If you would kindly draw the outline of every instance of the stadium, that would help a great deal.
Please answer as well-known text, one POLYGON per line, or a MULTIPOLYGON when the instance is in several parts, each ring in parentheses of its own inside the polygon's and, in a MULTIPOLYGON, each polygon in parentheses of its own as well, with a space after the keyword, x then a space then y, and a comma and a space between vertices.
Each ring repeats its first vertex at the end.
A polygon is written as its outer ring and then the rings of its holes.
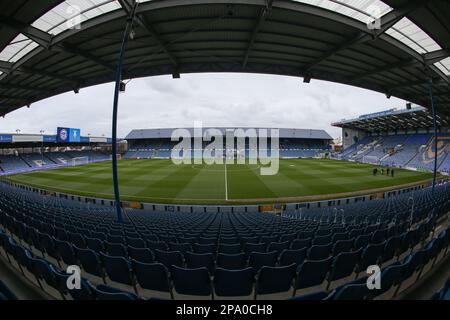
POLYGON ((22 0, 0 4, 0 115, 6 119, 15 111, 72 91, 74 102, 83 97, 84 88, 114 82, 111 136, 86 134, 95 128, 56 126, 50 132, 5 132, 0 134, 0 300, 266 300, 448 300, 450 292, 449 228, 450 220, 450 118, 450 2, 442 0, 424 1, 189 0, 115 0, 33 1, 22 0), (142 129, 132 127, 124 137, 118 134, 118 106, 132 87, 131 79, 171 75, 174 82, 190 73, 246 73, 296 77, 306 86, 316 79, 361 88, 401 99, 405 105, 343 119, 339 113, 331 125, 341 131, 342 146, 324 129, 285 127, 281 118, 279 126, 210 126, 174 127, 156 124, 142 129))

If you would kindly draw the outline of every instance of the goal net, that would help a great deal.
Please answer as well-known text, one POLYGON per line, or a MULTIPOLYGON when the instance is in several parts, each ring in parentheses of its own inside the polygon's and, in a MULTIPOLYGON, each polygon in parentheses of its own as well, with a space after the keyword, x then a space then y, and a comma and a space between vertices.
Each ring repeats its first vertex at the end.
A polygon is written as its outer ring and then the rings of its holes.
POLYGON ((376 156, 363 156, 362 161, 364 163, 373 164, 377 165, 380 164, 380 159, 376 156))
MULTIPOLYGON (((122 155, 120 154, 116 154, 116 158, 117 160, 121 160, 122 159, 122 155)), ((112 155, 109 155, 109 160, 112 160, 112 155)))
POLYGON ((76 157, 71 160, 71 166, 77 166, 87 164, 89 163, 89 157, 76 157))

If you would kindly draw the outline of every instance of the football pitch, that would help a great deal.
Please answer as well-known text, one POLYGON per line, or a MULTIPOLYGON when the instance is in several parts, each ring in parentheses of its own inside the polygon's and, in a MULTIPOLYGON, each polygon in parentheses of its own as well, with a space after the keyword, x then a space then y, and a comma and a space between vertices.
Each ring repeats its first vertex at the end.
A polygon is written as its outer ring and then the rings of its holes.
MULTIPOLYGON (((197 204, 222 204, 267 203, 314 200, 373 193, 391 188, 431 180, 432 174, 396 169, 394 177, 379 174, 373 177, 372 171, 375 166, 364 164, 333 160, 305 159, 289 159, 281 160, 278 174, 270 176, 260 175, 260 165, 239 164, 189 165, 175 165, 171 160, 157 159, 142 159, 138 160, 120 160, 118 165, 121 196, 123 200, 162 203, 197 204)), ((113 186, 111 162, 98 163, 15 175, 7 178, 12 181, 44 189, 78 195, 113 199, 113 186)))

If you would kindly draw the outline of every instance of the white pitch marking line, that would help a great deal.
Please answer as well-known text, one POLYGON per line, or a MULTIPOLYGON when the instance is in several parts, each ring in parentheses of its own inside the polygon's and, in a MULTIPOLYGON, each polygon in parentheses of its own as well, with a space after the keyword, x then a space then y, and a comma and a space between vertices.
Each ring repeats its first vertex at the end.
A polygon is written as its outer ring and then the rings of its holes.
POLYGON ((224 168, 225 184, 225 200, 228 201, 228 194, 227 177, 227 169, 226 160, 225 160, 224 164, 224 168))

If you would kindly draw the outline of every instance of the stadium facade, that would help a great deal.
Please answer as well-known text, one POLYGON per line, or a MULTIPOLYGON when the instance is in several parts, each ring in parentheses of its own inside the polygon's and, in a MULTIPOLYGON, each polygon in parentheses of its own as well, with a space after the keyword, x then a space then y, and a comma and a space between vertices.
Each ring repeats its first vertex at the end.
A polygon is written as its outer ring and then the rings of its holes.
MULTIPOLYGON (((278 133, 280 158, 298 158, 317 157, 330 151, 330 145, 333 139, 325 130, 306 129, 284 128, 257 128, 239 127, 227 128, 223 127, 219 128, 206 127, 201 129, 202 135, 212 129, 217 130, 222 133, 222 137, 226 137, 227 132, 235 132, 240 129, 245 133, 253 130, 258 139, 260 130, 264 130, 264 132, 269 132, 269 147, 270 145, 270 131, 275 129, 278 133)), ((128 143, 128 151, 125 156, 127 158, 170 158, 172 150, 177 144, 180 139, 178 135, 172 136, 181 130, 185 130, 191 138, 195 136, 195 128, 165 128, 163 129, 140 129, 132 130, 125 138, 128 143)), ((245 143, 245 151, 247 156, 249 149, 249 138, 247 135, 245 143)), ((203 148, 207 147, 208 142, 203 142, 203 148)), ((226 149, 225 140, 224 142, 224 150, 226 149)), ((233 145, 237 148, 237 144, 233 145)))

